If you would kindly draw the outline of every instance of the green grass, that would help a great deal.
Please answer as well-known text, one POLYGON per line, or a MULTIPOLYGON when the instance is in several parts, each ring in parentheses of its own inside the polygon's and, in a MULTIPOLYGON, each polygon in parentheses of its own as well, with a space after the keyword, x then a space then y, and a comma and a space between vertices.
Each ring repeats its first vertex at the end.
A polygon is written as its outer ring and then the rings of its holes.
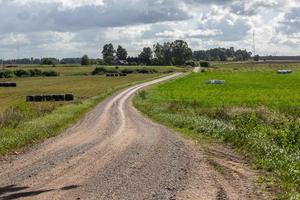
POLYGON ((26 78, 14 79, 18 84, 18 88, 0 88, 0 98, 2 111, 0 111, 0 155, 8 154, 29 145, 37 143, 47 138, 57 135, 67 128, 82 116, 86 112, 92 108, 102 100, 117 90, 136 83, 152 79, 161 75, 159 74, 153 74, 149 75, 130 75, 126 77, 111 78, 107 78, 103 76, 85 76, 42 78, 26 78), (69 103, 58 103, 54 102, 42 103, 25 103, 25 96, 32 94, 43 94, 45 93, 74 93, 76 97, 76 101, 69 103))
POLYGON ((290 75, 279 75, 272 69, 245 70, 245 67, 238 70, 220 70, 220 68, 205 73, 197 74, 194 73, 189 75, 154 87, 146 91, 142 92, 134 99, 134 103, 137 108, 150 117, 171 127, 183 130, 184 133, 188 133, 194 137, 201 139, 209 137, 232 144, 238 148, 248 156, 257 166, 273 174, 269 182, 274 188, 279 187, 279 198, 286 199, 300 199, 300 123, 299 119, 300 113, 300 87, 299 70, 290 75), (226 85, 209 85, 204 82, 211 79, 222 79, 226 80, 226 85))

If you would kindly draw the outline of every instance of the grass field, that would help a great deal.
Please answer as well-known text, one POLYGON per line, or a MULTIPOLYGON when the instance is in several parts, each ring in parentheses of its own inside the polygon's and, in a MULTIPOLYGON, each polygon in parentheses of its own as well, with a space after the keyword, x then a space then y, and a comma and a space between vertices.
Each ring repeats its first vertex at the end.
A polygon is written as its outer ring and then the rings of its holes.
MULTIPOLYGON (((92 72, 97 66, 90 66, 70 65, 58 65, 55 67, 44 65, 32 65, 34 66, 28 65, 22 65, 18 67, 16 67, 4 68, 7 70, 11 70, 22 69, 27 70, 34 69, 38 69, 44 71, 55 71, 60 73, 60 75, 64 76, 85 75, 90 75, 92 72)), ((155 69, 160 73, 162 73, 170 71, 186 71, 184 70, 186 69, 177 67, 171 66, 117 66, 120 70, 129 68, 131 69, 144 68, 151 69, 155 69)), ((106 66, 106 68, 114 69, 117 67, 115 66, 106 66)))
POLYGON ((159 73, 150 75, 132 74, 125 77, 119 77, 109 78, 102 76, 67 76, 48 78, 17 78, 5 80, 6 81, 14 81, 19 85, 15 88, 0 88, 0 155, 8 154, 31 144, 37 143, 45 139, 56 135, 62 132, 82 116, 86 112, 92 108, 102 100, 117 90, 136 83, 146 81, 162 75, 159 73), (29 103, 25 102, 26 95, 43 94, 56 94, 59 93, 73 93, 77 99, 73 102, 69 103, 57 103, 53 102, 43 103, 29 103))
POLYGON ((263 65, 259 68, 255 66, 229 66, 219 65, 218 69, 211 69, 204 73, 189 75, 154 87, 146 91, 141 92, 134 100, 136 107, 150 117, 174 128, 178 128, 192 136, 201 139, 208 137, 230 143, 244 152, 257 166, 271 173, 272 177, 265 177, 263 182, 269 184, 274 188, 279 186, 279 198, 286 199, 296 199, 300 198, 300 92, 300 73, 298 69, 289 75, 277 75, 275 65, 269 69, 268 65, 263 65), (221 79, 226 80, 226 85, 209 85, 205 82, 211 79, 221 79), (238 67, 239 69, 231 70, 238 67))
POLYGON ((158 76, 157 74, 145 75, 132 74, 127 77, 110 78, 103 76, 78 76, 56 77, 52 77, 42 78, 38 77, 28 78, 18 78, 8 79, 4 80, 10 82, 16 82, 19 87, 13 88, 0 88, 0 111, 3 111, 5 109, 18 103, 24 102, 27 95, 49 94, 72 93, 76 96, 77 99, 83 100, 101 94, 107 90, 111 90, 122 85, 158 76))

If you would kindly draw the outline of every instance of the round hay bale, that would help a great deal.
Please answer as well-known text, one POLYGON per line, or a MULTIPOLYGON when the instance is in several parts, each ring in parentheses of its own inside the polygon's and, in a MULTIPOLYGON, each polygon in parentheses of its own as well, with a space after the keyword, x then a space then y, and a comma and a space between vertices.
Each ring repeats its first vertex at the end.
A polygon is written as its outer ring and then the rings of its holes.
POLYGON ((65 101, 73 101, 74 99, 74 95, 72 94, 65 94, 65 101))
POLYGON ((33 102, 34 100, 34 96, 27 96, 26 99, 27 102, 33 102))
POLYGON ((32 101, 38 102, 42 102, 43 100, 43 96, 41 95, 37 95, 33 96, 34 98, 34 100, 32 101))
POLYGON ((206 84, 225 84, 225 80, 210 80, 206 82, 208 83, 206 84))

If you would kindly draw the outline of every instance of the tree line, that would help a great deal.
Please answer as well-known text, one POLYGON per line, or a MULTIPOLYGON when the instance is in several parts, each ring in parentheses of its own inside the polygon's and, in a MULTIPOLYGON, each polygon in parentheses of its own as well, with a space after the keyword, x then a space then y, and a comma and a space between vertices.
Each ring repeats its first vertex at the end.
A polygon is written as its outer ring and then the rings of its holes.
POLYGON ((184 65, 186 61, 192 59, 193 52, 186 42, 182 40, 177 40, 173 42, 168 42, 161 44, 157 43, 152 47, 144 47, 137 57, 129 57, 126 49, 119 45, 115 51, 113 44, 108 44, 104 45, 102 52, 103 59, 104 63, 109 64, 113 64, 117 62, 140 64, 149 65, 184 65))
POLYGON ((235 61, 245 61, 250 59, 252 54, 253 53, 246 51, 248 50, 236 50, 232 47, 228 49, 224 48, 216 48, 208 50, 204 50, 196 51, 193 52, 193 59, 198 61, 202 60, 209 61, 230 61, 228 60, 235 61))
POLYGON ((250 59, 252 54, 246 50, 236 50, 232 47, 228 49, 224 48, 217 48, 206 50, 192 51, 186 41, 180 40, 176 40, 173 42, 166 42, 162 44, 158 43, 155 44, 151 47, 144 47, 138 55, 134 57, 128 56, 128 53, 126 49, 119 44, 116 49, 111 43, 104 45, 101 52, 102 56, 102 59, 90 59, 87 54, 79 58, 65 58, 61 59, 53 58, 30 58, 6 60, 0 60, 0 64, 8 65, 19 64, 35 64, 46 65, 69 64, 91 65, 95 64, 104 65, 184 65, 196 61, 245 61, 250 59))

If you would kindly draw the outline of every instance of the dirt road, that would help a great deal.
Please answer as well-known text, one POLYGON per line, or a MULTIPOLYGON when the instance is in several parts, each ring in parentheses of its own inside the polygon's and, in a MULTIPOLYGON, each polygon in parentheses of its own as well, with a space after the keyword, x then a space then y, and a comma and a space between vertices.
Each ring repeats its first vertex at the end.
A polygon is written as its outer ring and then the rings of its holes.
POLYGON ((212 148, 209 154, 200 146, 189 140, 183 138, 178 134, 145 118, 134 109, 131 102, 132 97, 139 89, 180 75, 180 73, 129 88, 108 99, 99 105, 74 126, 58 137, 46 141, 21 155, 4 159, 0 163, 0 199, 6 200, 13 199, 128 199, 136 200, 151 199, 261 199, 253 183, 254 173, 248 169, 242 159, 226 149, 212 148))

